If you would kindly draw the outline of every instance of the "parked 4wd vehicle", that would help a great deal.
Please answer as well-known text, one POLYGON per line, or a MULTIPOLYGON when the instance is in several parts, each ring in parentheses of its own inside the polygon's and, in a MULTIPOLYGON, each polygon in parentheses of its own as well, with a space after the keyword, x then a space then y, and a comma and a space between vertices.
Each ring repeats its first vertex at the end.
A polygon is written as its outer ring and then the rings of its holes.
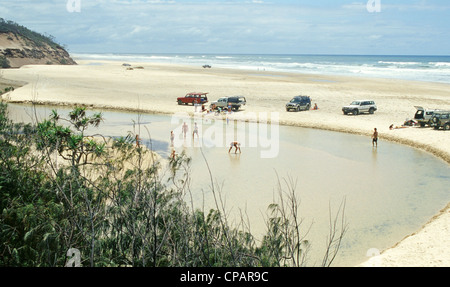
POLYGON ((309 96, 295 96, 291 101, 286 104, 286 111, 295 110, 293 111, 308 110, 311 108, 311 100, 309 96))
POLYGON ((207 93, 203 93, 194 92, 190 93, 187 93, 185 97, 181 97, 177 98, 177 101, 179 105, 186 104, 184 105, 190 104, 194 105, 195 104, 203 104, 208 102, 207 93))
POLYGON ((357 114, 368 112, 366 113, 373 114, 377 109, 377 107, 374 101, 370 100, 361 100, 357 101, 354 101, 349 105, 342 108, 343 113, 346 115, 351 112, 353 115, 359 115, 357 114))
POLYGON ((431 124, 436 130, 441 128, 441 127, 445 130, 450 130, 450 111, 442 111, 438 112, 435 112, 432 118, 431 119, 432 124, 431 124))
POLYGON ((415 107, 417 110, 416 114, 415 112, 414 120, 416 120, 419 124, 421 127, 425 127, 427 125, 432 126, 432 124, 433 124, 431 120, 433 116, 436 112, 445 112, 445 111, 437 109, 427 110, 420 106, 415 106, 415 107))
POLYGON ((233 96, 231 97, 223 97, 218 99, 218 100, 211 103, 211 108, 215 109, 219 108, 226 109, 230 106, 232 110, 236 111, 240 109, 244 109, 246 105, 246 98, 243 96, 233 96))

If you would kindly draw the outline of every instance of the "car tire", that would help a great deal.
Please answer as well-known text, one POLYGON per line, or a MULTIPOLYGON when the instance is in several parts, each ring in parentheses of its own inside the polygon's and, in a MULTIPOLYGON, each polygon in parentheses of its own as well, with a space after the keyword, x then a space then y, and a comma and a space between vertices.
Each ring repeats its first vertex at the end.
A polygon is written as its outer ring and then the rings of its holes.
POLYGON ((446 123, 443 127, 445 131, 446 129, 446 131, 450 130, 450 123, 446 123))
POLYGON ((369 114, 374 114, 374 109, 372 108, 369 109, 369 114))
POLYGON ((296 111, 297 112, 301 111, 300 110, 300 106, 297 106, 296 111))
POLYGON ((360 114, 359 113, 359 111, 360 110, 357 109, 353 110, 353 114, 356 115, 360 114))
POLYGON ((178 105, 182 105, 182 101, 180 100, 178 100, 178 105))

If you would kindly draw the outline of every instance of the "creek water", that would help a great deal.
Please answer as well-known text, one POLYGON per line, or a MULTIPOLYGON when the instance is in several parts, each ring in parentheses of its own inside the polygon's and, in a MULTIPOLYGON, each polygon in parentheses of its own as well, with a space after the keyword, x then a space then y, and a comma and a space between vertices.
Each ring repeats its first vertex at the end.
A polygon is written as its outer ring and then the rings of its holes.
MULTIPOLYGON (((285 192, 293 186, 300 203, 299 215, 303 221, 302 229, 311 245, 309 265, 319 265, 325 250, 331 215, 332 219, 341 205, 345 201, 345 219, 348 225, 348 230, 344 237, 340 251, 332 266, 354 266, 368 259, 367 251, 382 250, 392 246, 406 236, 416 231, 449 202, 450 167, 446 162, 420 150, 406 146, 382 141, 374 148, 369 137, 335 132, 271 124, 241 123, 215 120, 214 115, 207 119, 111 111, 102 111, 105 119, 98 130, 93 128, 92 134, 100 133, 105 136, 124 136, 129 132, 139 133, 144 144, 150 147, 164 158, 168 158, 173 148, 178 153, 185 152, 192 160, 190 169, 192 198, 194 206, 208 210, 216 207, 212 188, 211 177, 217 195, 221 196, 231 221, 239 222, 244 217, 255 237, 261 239, 265 231, 268 205, 278 201, 278 183, 285 192), (242 153, 235 154, 234 147, 229 154, 229 140, 239 139, 242 153), (189 128, 185 140, 181 127, 185 121, 189 128), (196 122, 199 126, 199 136, 191 136, 196 122), (174 130, 175 138, 172 146, 169 132, 174 130)), ((10 118, 15 121, 31 122, 37 114, 40 119, 48 116, 53 107, 19 105, 9 104, 10 118)), ((69 112, 70 108, 54 107, 63 115, 69 112)))

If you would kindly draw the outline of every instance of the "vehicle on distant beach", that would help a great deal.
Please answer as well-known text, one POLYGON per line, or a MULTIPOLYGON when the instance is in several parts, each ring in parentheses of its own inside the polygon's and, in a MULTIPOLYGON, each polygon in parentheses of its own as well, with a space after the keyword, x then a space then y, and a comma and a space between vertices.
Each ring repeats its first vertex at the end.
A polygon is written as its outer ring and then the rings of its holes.
POLYGON ((192 92, 185 95, 185 97, 178 97, 177 99, 178 105, 182 105, 182 104, 186 105, 190 104, 194 105, 195 104, 204 104, 208 102, 207 93, 192 92))
POLYGON ((211 68, 211 65, 204 65, 201 67, 206 68, 211 68))
POLYGON ((444 110, 434 109, 430 109, 432 110, 425 109, 421 106, 415 106, 415 107, 417 110, 416 114, 415 112, 414 120, 416 120, 421 127, 425 127, 427 125, 432 126, 432 124, 433 124, 431 120, 435 112, 441 112, 444 110))
POLYGON ((441 111, 439 112, 435 112, 431 120, 433 128, 437 130, 441 128, 441 127, 445 130, 447 131, 450 130, 450 111, 441 111))
POLYGON ((346 115, 350 113, 354 115, 356 115, 367 112, 367 113, 372 114, 377 110, 377 107, 374 101, 370 100, 357 100, 359 101, 354 101, 349 105, 342 108, 343 113, 346 115))
POLYGON ((211 108, 216 109, 220 108, 223 109, 227 109, 229 106, 232 110, 236 111, 244 109, 246 105, 246 98, 243 96, 233 96, 231 97, 222 97, 218 99, 218 100, 211 103, 211 108))
POLYGON ((290 112, 288 111, 292 110, 297 111, 297 112, 303 110, 310 110, 311 106, 311 100, 309 96, 295 96, 291 101, 286 104, 286 111, 290 112))

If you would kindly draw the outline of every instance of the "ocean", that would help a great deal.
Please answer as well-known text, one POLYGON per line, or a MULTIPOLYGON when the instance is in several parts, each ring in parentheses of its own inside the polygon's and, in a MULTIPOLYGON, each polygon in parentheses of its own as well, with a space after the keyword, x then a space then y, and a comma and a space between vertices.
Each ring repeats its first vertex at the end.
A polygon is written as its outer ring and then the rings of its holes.
POLYGON ((278 54, 274 55, 228 54, 73 54, 74 59, 87 60, 113 60, 127 62, 144 62, 182 64, 198 66, 209 65, 213 67, 254 70, 329 75, 356 76, 407 80, 446 83, 450 85, 450 56, 392 56, 370 55, 284 55, 278 54))

